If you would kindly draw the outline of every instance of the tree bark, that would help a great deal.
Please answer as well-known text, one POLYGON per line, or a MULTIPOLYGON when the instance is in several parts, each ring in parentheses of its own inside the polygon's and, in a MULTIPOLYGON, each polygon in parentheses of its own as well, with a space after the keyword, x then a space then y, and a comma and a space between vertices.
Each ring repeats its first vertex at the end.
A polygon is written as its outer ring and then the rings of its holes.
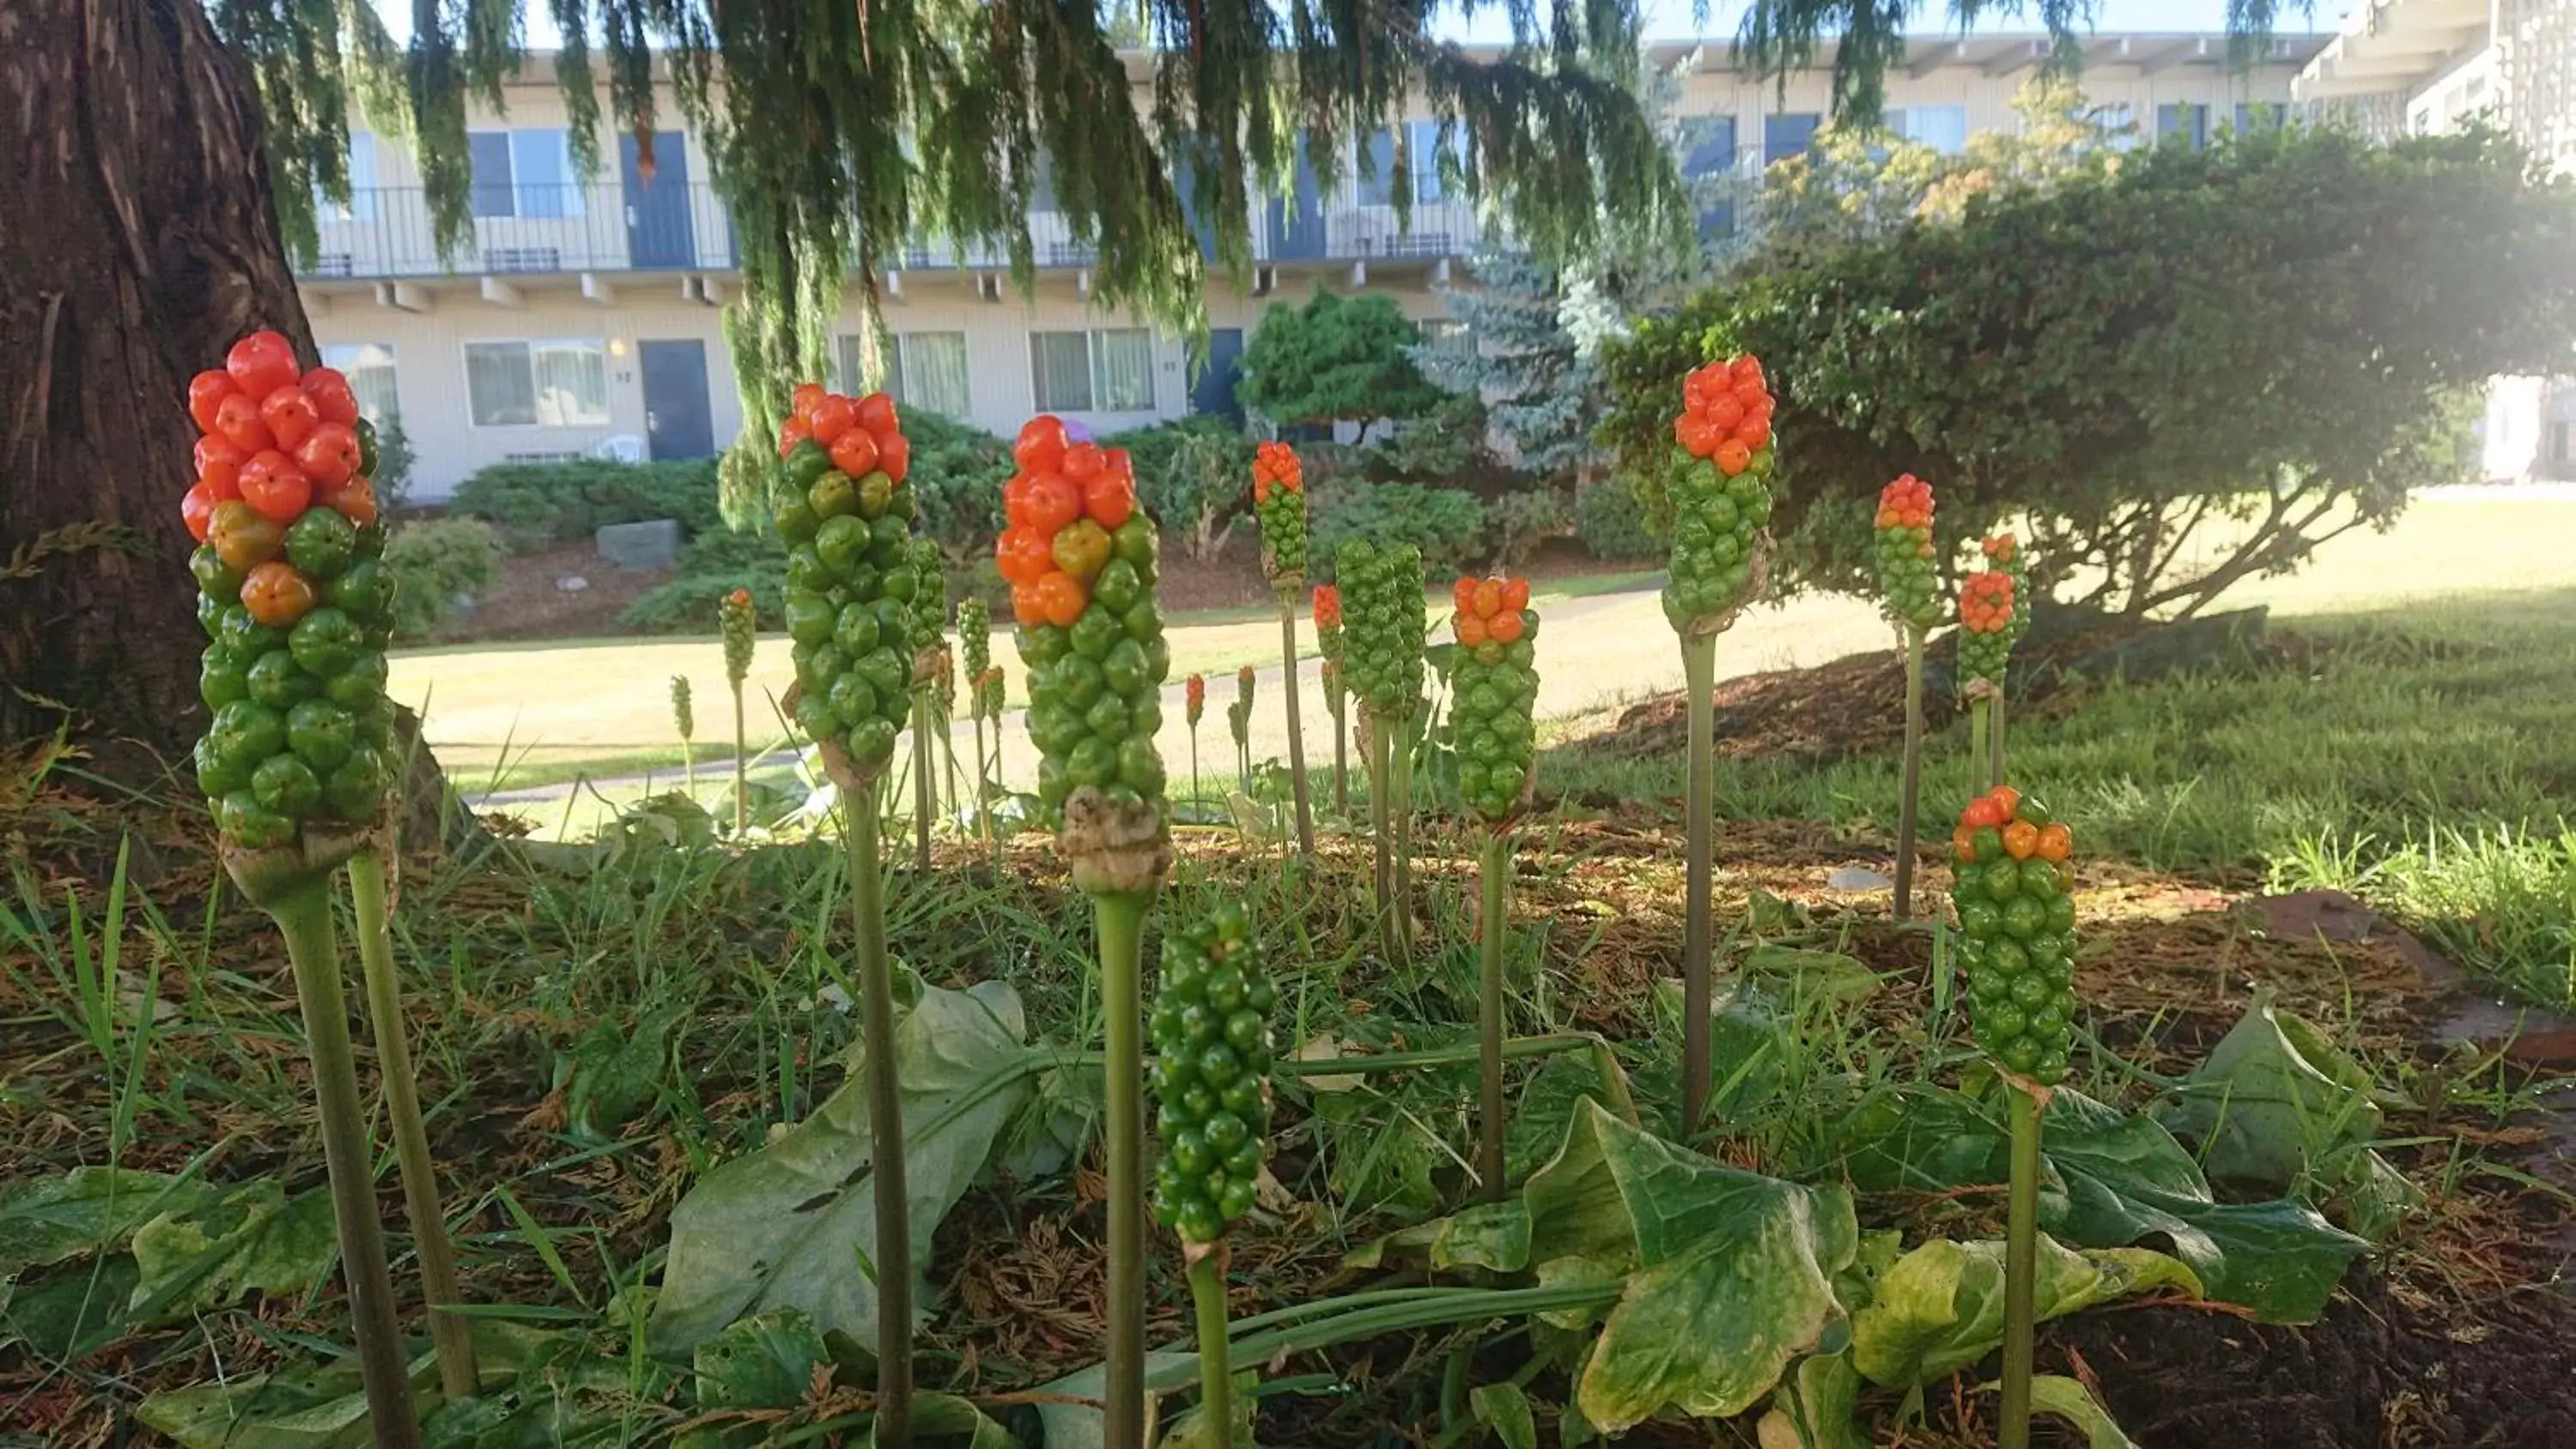
POLYGON ((207 719, 194 683, 204 637, 195 620, 179 500, 194 478, 186 385, 243 334, 266 326, 286 334, 308 366, 315 353, 275 216, 261 110, 248 71, 221 45, 197 0, 12 0, 0 9, 0 194, 9 198, 0 232, 0 560, 70 526, 106 526, 89 544, 45 558, 31 576, 0 580, 0 746, 71 725, 113 771, 136 777, 135 747, 176 762, 207 719))

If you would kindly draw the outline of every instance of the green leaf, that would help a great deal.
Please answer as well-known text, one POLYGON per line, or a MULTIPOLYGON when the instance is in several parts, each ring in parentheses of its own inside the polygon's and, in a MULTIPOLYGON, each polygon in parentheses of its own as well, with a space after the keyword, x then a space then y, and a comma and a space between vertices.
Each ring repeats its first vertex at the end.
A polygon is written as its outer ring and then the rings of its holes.
POLYGON ((0 1189, 0 1279, 74 1257, 121 1248, 136 1229, 161 1214, 185 1214, 221 1198, 223 1190, 198 1179, 108 1167, 80 1167, 58 1178, 25 1181, 0 1189))
MULTIPOLYGON (((874 1145, 864 1085, 854 1065, 850 1079, 811 1116, 764 1149, 709 1172, 673 1210, 668 1264, 647 1336, 656 1354, 674 1357, 690 1352, 741 1316, 788 1308, 804 1311, 822 1335, 846 1334, 863 1348, 875 1344, 877 1298, 871 1264, 876 1233, 870 1164, 874 1145)), ((906 1168, 914 1273, 926 1265, 937 1227, 984 1165, 1004 1124, 1028 1101, 1041 1055, 1022 1043, 1025 1029, 1018 995, 1002 983, 981 983, 965 992, 926 987, 896 1032, 907 1146, 906 1168)))
MULTIPOLYGON (((619 1410, 578 1401, 571 1385, 554 1377, 558 1361, 570 1358, 593 1389, 624 1388, 628 1371, 622 1362, 580 1354, 577 1338, 487 1318, 473 1320, 472 1331, 484 1393, 478 1400, 447 1403, 440 1392, 434 1352, 424 1350, 407 1365, 416 1407, 422 1416, 426 1449, 497 1449, 519 1443, 579 1446, 598 1443, 620 1431, 619 1410), (498 1421, 478 1405, 489 1403, 515 1409, 498 1421)), ((137 1420, 188 1449, 361 1449, 372 1442, 360 1372, 352 1357, 315 1368, 294 1368, 151 1394, 136 1409, 137 1420)))
POLYGON ((1773 1392, 1771 1405, 1757 1424, 1757 1439, 1762 1449, 1870 1449, 1869 1437, 1860 1430, 1856 1419, 1861 1380, 1848 1352, 1811 1355, 1801 1359, 1773 1392))
POLYGON ((1518 1385, 1507 1381, 1474 1387, 1470 1393, 1470 1408, 1476 1421, 1488 1427, 1505 1449, 1536 1449, 1537 1439, 1534 1415, 1528 1398, 1518 1385))
POLYGON ((653 1103, 665 1074, 670 1030, 687 1014, 681 1008, 666 1008, 641 1017, 630 1034, 611 1022, 600 1021, 581 1037, 571 1056, 571 1079, 566 1088, 565 1106, 571 1134, 582 1141, 601 1142, 615 1139, 624 1127, 653 1103))
MULTIPOLYGON (((1105 1397, 1106 1366, 1096 1363, 1038 1388, 1038 1409, 1044 1449, 1107 1449, 1105 1418, 1095 1405, 1105 1397)), ((1147 1382, 1146 1423, 1149 1435, 1157 1422, 1158 1385, 1168 1386, 1195 1382, 1195 1353, 1148 1350, 1143 1367, 1147 1382)))
POLYGON ((1346 1266, 1357 1269, 1374 1269, 1413 1262, 1439 1271, 1475 1267, 1500 1272, 1517 1272, 1530 1266, 1530 1219, 1526 1207, 1518 1202, 1473 1205, 1452 1216, 1410 1226, 1360 1246, 1345 1257, 1346 1266))
POLYGON ((1257 1402, 1253 1392, 1259 1381, 1257 1372, 1239 1372, 1232 1376, 1233 1392, 1229 1400, 1231 1421, 1229 1433, 1219 1437, 1205 1414, 1203 1401, 1182 1413, 1159 1442, 1157 1449, 1255 1449, 1254 1430, 1257 1402))
POLYGON ((814 1368, 828 1359, 821 1335, 808 1315, 791 1309, 741 1318, 698 1346, 694 1358, 696 1396, 699 1407, 791 1408, 805 1401, 814 1368))
POLYGON ((2140 1449, 2111 1419, 2108 1412, 2078 1380, 2060 1375, 2035 1375, 2032 1381, 2032 1404, 2035 1413, 2053 1414, 2075 1425, 2086 1437, 2088 1449, 2140 1449))
MULTIPOLYGON (((913 1407, 913 1434, 916 1443, 934 1441, 964 1449, 1019 1449, 1019 1441, 970 1401, 953 1395, 935 1393, 916 1395, 913 1407)), ((857 1449, 877 1449, 878 1443, 873 1427, 858 1441, 857 1449)))
POLYGON ((336 1226, 328 1191, 317 1189, 289 1202, 275 1180, 261 1179, 233 1191, 222 1201, 185 1218, 165 1212, 137 1230, 131 1243, 139 1278, 126 1307, 129 1318, 138 1325, 191 1314, 227 1304, 250 1292, 287 1294, 305 1289, 327 1273, 337 1255, 336 1226))
MULTIPOLYGON (((1871 1302, 1852 1314, 1852 1362, 1858 1372, 1882 1386, 1907 1389, 1973 1364, 2002 1342, 2004 1333, 2006 1244, 1999 1240, 1962 1243, 1934 1238, 1907 1254, 1878 1278, 1871 1302)), ((2170 1256, 2144 1249, 2069 1250, 2044 1234, 2038 1237, 2033 1300, 2037 1322, 2159 1287, 2175 1287, 2197 1298, 2202 1286, 2186 1266, 2170 1256)))

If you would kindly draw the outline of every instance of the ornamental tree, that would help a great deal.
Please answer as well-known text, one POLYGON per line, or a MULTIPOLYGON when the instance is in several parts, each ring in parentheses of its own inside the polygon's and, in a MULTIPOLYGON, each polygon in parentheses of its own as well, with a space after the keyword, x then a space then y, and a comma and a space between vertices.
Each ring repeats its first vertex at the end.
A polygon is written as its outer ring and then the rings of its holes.
POLYGON ((1328 425, 1337 421, 1367 422, 1418 415, 1441 400, 1441 392, 1423 379, 1410 354, 1421 341, 1420 329, 1385 295, 1343 296, 1320 289, 1302 308, 1273 303, 1242 355, 1236 398, 1247 408, 1282 424, 1328 425))

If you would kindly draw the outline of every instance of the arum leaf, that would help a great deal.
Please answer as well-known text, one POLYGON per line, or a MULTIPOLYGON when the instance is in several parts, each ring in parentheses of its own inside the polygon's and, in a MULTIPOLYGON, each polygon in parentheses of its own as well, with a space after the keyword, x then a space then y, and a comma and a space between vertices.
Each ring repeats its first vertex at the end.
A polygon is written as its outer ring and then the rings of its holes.
MULTIPOLYGON (((428 1449, 526 1442, 576 1446, 612 1439, 622 1428, 617 1407, 583 1407, 571 1384, 549 1383, 532 1388, 527 1379, 567 1356, 588 1362, 583 1388, 622 1391, 628 1382, 624 1363, 580 1355, 578 1339, 483 1317, 470 1324, 484 1393, 478 1400, 447 1403, 442 1398, 433 1352, 425 1350, 409 1362, 409 1377, 428 1449), (495 1422, 482 1404, 518 1400, 504 1419, 495 1422)), ((295 1368, 151 1394, 135 1410, 138 1421, 188 1449, 359 1449, 373 1443, 360 1373, 354 1359, 344 1358, 318 1368, 295 1368)))
POLYGON ((874 1265, 876 1209, 870 1172, 874 1143, 864 1083, 858 1071, 810 1117, 758 1152, 722 1165, 702 1178, 672 1213, 669 1259, 647 1335, 654 1352, 669 1358, 687 1354, 741 1316, 789 1308, 804 1311, 822 1335, 845 1334, 864 1349, 876 1342, 876 1271, 919 1271, 926 1265, 938 1224, 985 1165, 1001 1128, 1031 1097, 1030 1076, 1043 1057, 1021 1043, 1024 1026, 1017 995, 1001 983, 985 983, 966 993, 928 987, 898 1027, 896 1043, 906 1135, 907 1192, 914 1264, 874 1265))
MULTIPOLYGON (((1037 1407, 1044 1449, 1107 1449, 1106 1423, 1099 1405, 1105 1394, 1105 1365, 1095 1364, 1040 1387, 1037 1407)), ((1147 1383, 1146 1424, 1149 1437, 1157 1421, 1158 1387, 1195 1382, 1196 1354, 1148 1350, 1143 1368, 1147 1383)))
POLYGON ((742 1318, 698 1346, 694 1358, 697 1404, 703 1409, 731 1407, 758 1408, 791 1408, 805 1401, 815 1366, 828 1358, 821 1334, 810 1317, 793 1309, 742 1318))
POLYGON ((1470 1391, 1470 1407, 1476 1421, 1490 1428, 1505 1449, 1536 1449, 1537 1439, 1534 1415, 1527 1397, 1518 1385, 1506 1381, 1476 1387, 1470 1391))
POLYGON ((1452 1216, 1405 1228, 1360 1246, 1345 1257, 1347 1267, 1372 1270, 1401 1262, 1420 1263, 1438 1271, 1468 1267, 1515 1273, 1529 1266, 1530 1222, 1527 1210, 1520 1202, 1474 1205, 1452 1216))
POLYGON ((2032 1401, 2034 1412, 2050 1413, 2075 1425, 2086 1437, 2088 1449, 2141 1449, 2122 1431, 2084 1385, 2073 1378, 2057 1375, 2034 1375, 2032 1382, 2032 1401))
POLYGON ((75 1257, 121 1248, 136 1229, 163 1213, 185 1214, 221 1198, 224 1190, 197 1179, 108 1167, 80 1167, 58 1178, 25 1181, 0 1189, 0 1279, 75 1257))
POLYGON ((1760 1449, 1870 1449, 1869 1439, 1859 1428, 1856 1417, 1861 1381, 1848 1353, 1810 1355, 1800 1361, 1773 1392, 1771 1404, 1755 1428, 1760 1449))
MULTIPOLYGON (((1859 1373, 1884 1386, 1907 1389, 1973 1364, 2003 1341, 2005 1305, 2005 1244, 1998 1240, 1961 1243, 1936 1238, 1911 1251, 1879 1277, 1868 1305, 1853 1311, 1851 1359, 1859 1373)), ((2038 1322, 2167 1285, 2198 1297, 2201 1285, 2188 1268, 2174 1258, 2144 1249, 2069 1250, 2043 1234, 2037 1240, 2033 1301, 2038 1322)))
POLYGON ((238 1189, 223 1201, 186 1218, 164 1213, 138 1229, 131 1244, 139 1275, 127 1307, 127 1316, 137 1324, 191 1314, 231 1303, 248 1292, 291 1293, 309 1286, 327 1272, 337 1255, 336 1226, 328 1192, 316 1189, 289 1203, 276 1181, 263 1178, 238 1189))

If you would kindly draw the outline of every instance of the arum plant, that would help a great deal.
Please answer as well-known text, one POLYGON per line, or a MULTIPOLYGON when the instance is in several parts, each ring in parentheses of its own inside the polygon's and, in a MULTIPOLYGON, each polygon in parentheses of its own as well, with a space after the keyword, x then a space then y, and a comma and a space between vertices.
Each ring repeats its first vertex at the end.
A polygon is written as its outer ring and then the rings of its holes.
POLYGON ((670 681, 670 700, 675 730, 683 743, 684 789, 693 800, 696 794, 693 745, 694 723, 692 692, 688 679, 682 675, 673 675, 670 681))
POLYGON ((1900 786, 1898 842, 1895 870, 1893 914, 1900 921, 1910 918, 1916 861, 1917 817, 1923 730, 1922 685, 1925 633, 1939 620, 1940 602, 1932 534, 1934 499, 1929 485, 1906 473, 1884 487, 1875 517, 1875 564, 1882 591, 1882 606, 1902 634, 1905 665, 1905 729, 1900 786))
POLYGON ((1349 606, 1345 647, 1348 681, 1360 701, 1371 784, 1376 894, 1382 947, 1390 961, 1408 960, 1411 923, 1409 881, 1411 752, 1405 736, 1424 699, 1425 597, 1421 554, 1412 544, 1381 549, 1363 538, 1344 542, 1337 555, 1337 572, 1349 606))
POLYGON ((1198 728, 1204 713, 1206 698, 1206 683, 1203 674, 1191 673, 1185 681, 1185 715, 1190 741, 1192 784, 1191 796, 1194 802, 1199 798, 1201 791, 1198 757, 1198 728))
POLYGON ((1513 825, 1529 802, 1534 775, 1535 642, 1539 618, 1530 608, 1527 578, 1461 578, 1455 585, 1452 627, 1457 649, 1452 725, 1460 796, 1487 827, 1480 858, 1480 1087, 1478 1173, 1485 1200, 1499 1202, 1505 1195, 1503 1071, 1504 943, 1513 825))
POLYGON ((198 545, 189 561, 209 642, 199 682, 213 721, 194 751, 197 781, 214 810, 222 862, 242 894, 275 921, 291 961, 312 1073, 341 1258, 374 1442, 407 1447, 419 1444, 346 1014, 330 896, 333 872, 349 864, 371 1020, 385 1076, 387 1108, 421 1264, 442 1386, 454 1398, 476 1393, 477 1372, 411 1073, 389 937, 386 870, 392 710, 384 695, 393 583, 380 562, 385 540, 372 483, 376 445, 346 378, 331 368, 300 369, 287 339, 262 331, 235 343, 224 364, 191 380, 188 405, 202 432, 181 517, 198 545))
POLYGON ((1155 1216, 1180 1238, 1193 1304, 1202 1387, 1200 1444, 1229 1449, 1234 1444, 1226 1287, 1226 1233, 1253 1205, 1270 1138, 1272 1044, 1271 1017, 1279 1002, 1241 903, 1228 901, 1203 920, 1166 935, 1150 1028, 1156 1051, 1152 1079, 1158 1105, 1157 1132, 1162 1144, 1152 1201, 1155 1216))
MULTIPOLYGON (((1980 546, 1989 568, 2005 575, 2010 581, 2012 606, 2004 643, 2007 652, 2018 645, 2030 627, 2032 599, 2028 576, 2027 555, 2010 531, 1985 538, 1980 546)), ((2003 680, 1998 676, 1991 702, 1990 747, 1988 782, 2001 782, 2005 773, 2004 719, 2006 691, 2003 680)))
POLYGON ((735 832, 738 838, 748 832, 747 743, 744 688, 756 647, 756 624, 753 600, 747 589, 736 587, 719 604, 719 621, 727 680, 732 697, 734 724, 734 778, 735 832))
POLYGON ((1953 898, 1960 930, 1959 958, 1967 973, 1973 1033, 1980 1048, 2000 1066, 2009 1101, 2010 1166, 2007 1211, 2006 1290, 2000 1442, 2007 1449, 2027 1449, 2031 1398, 2041 1113, 2068 1069, 2075 1001, 2071 977, 2074 924, 2072 834, 2037 800, 2001 783, 1971 801, 1953 834, 1953 898))
POLYGON ((1971 574, 1961 585, 1959 601, 1960 625, 1957 661, 1959 691, 1969 704, 1971 720, 1971 776, 1980 792, 1996 783, 1993 773, 1998 763, 1989 745, 1990 713, 2003 695, 2011 640, 2014 588, 2011 576, 1995 570, 1971 574))
POLYGON ((999 719, 989 695, 991 621, 988 606, 980 595, 970 592, 957 604, 956 623, 968 692, 969 712, 975 739, 974 801, 977 819, 989 830, 992 771, 987 754, 985 726, 988 715, 999 719))
POLYGON ((907 483, 909 450, 894 403, 881 392, 853 400, 808 382, 795 388, 780 440, 781 462, 774 475, 775 522, 789 551, 785 575, 785 612, 797 676, 785 702, 840 794, 860 976, 864 1067, 874 1145, 871 1174, 876 1219, 873 1253, 878 1288, 876 1442, 894 1447, 910 1443, 913 1251, 910 1236, 892 965, 887 947, 880 839, 881 786, 908 711, 915 661, 909 533, 917 502, 907 483))
POLYGON ((1236 698, 1228 707, 1228 725, 1237 751, 1238 789, 1248 797, 1252 790, 1249 724, 1256 693, 1256 674, 1253 666, 1247 664, 1238 668, 1236 698))
MULTIPOLYGON (((1283 644, 1283 674, 1291 785, 1300 853, 1311 859, 1314 849, 1308 781, 1304 770, 1295 618, 1298 595, 1304 587, 1308 547, 1307 517, 1301 463, 1291 446, 1280 442, 1262 442, 1257 449, 1253 466, 1253 498, 1262 540, 1262 567, 1274 590, 1279 609, 1283 644)), ((1243 676, 1248 693, 1250 673, 1247 669, 1243 676)))
POLYGON ((1765 581, 1772 500, 1767 481, 1774 464, 1772 420, 1775 405, 1757 358, 1743 355, 1707 363, 1687 376, 1675 429, 1681 457, 1670 487, 1676 519, 1662 607, 1680 638, 1686 685, 1686 901, 1684 959, 1684 1133, 1693 1135, 1704 1120, 1711 1081, 1714 805, 1713 704, 1716 638, 1759 593, 1765 581))
POLYGON ((1320 673, 1333 725, 1335 807, 1337 814, 1348 817, 1346 689, 1341 672, 1342 648, 1342 611, 1339 591, 1334 585, 1316 585, 1312 597, 1312 611, 1322 663, 1320 673))
POLYGON ((1136 509, 1132 469, 1125 451, 1070 438, 1060 420, 1043 414, 1024 425, 1014 446, 1018 470, 1003 488, 1007 526, 996 545, 1000 572, 1010 582, 1021 656, 1030 673, 1029 735, 1041 752, 1038 803, 1057 826, 1057 848, 1095 909, 1107 1069, 1104 1090, 1109 1205, 1105 1442, 1129 1447, 1145 1443, 1143 1396, 1146 1317, 1140 951, 1142 923, 1171 860, 1163 765, 1154 743, 1170 656, 1156 599, 1157 541, 1152 521, 1136 509))
POLYGON ((947 735, 939 696, 950 671, 944 639, 946 616, 944 560, 937 542, 927 539, 911 539, 893 583, 909 580, 907 638, 913 652, 911 663, 912 727, 916 873, 926 877, 931 868, 931 835, 940 797, 933 773, 939 762, 939 748, 947 735))

